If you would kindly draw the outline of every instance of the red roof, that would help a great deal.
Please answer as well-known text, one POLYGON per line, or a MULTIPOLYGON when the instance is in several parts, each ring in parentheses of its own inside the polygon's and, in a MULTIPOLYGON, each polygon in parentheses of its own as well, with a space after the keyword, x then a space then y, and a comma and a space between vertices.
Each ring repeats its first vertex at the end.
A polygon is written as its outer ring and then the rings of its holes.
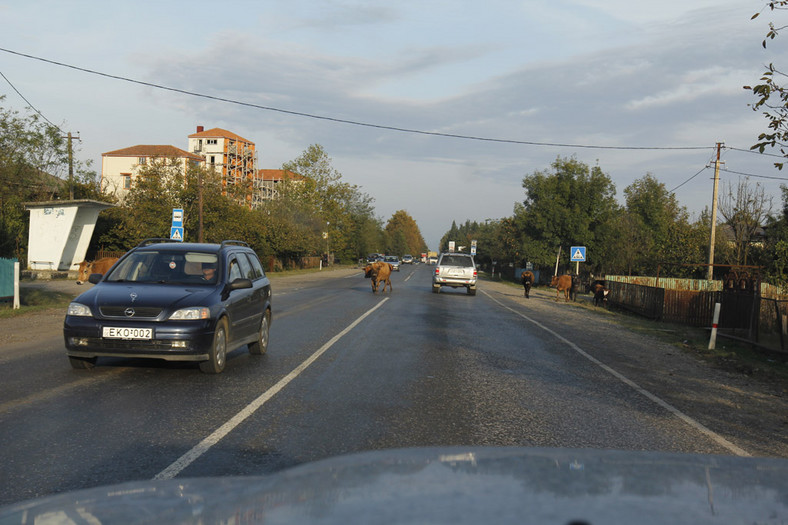
POLYGON ((236 134, 221 128, 212 128, 212 129, 199 132, 189 135, 188 138, 226 138, 253 144, 252 142, 236 134))
POLYGON ((178 158, 186 158, 198 161, 204 161, 203 157, 186 151, 170 145, 138 145, 126 148, 103 153, 102 156, 127 157, 155 157, 178 158))
POLYGON ((292 180, 302 180, 306 177, 295 173, 279 169, 258 169, 258 174, 262 180, 282 181, 286 177, 292 180))

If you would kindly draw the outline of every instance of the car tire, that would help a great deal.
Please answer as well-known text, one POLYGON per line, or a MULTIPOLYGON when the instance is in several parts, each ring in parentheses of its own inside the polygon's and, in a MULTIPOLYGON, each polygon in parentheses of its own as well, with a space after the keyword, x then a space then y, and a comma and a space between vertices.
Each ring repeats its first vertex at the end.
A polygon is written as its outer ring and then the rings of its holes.
POLYGON ((73 357, 69 356, 69 360, 72 368, 81 370, 94 368, 97 361, 97 357, 89 358, 77 357, 73 357))
POLYGON ((474 287, 468 287, 467 291, 468 295, 476 296, 476 288, 474 287))
POLYGON ((264 355, 267 351, 270 329, 270 311, 266 310, 261 321, 260 327, 258 331, 258 336, 256 341, 248 345, 249 353, 255 355, 264 355))
POLYGON ((226 319, 221 319, 218 323, 214 334, 214 338, 209 353, 209 360, 200 362, 199 366, 202 372, 210 374, 217 374, 222 372, 226 364, 227 352, 227 323, 226 319))
POLYGON ((439 286, 441 285, 433 285, 432 288, 432 292, 435 293, 439 293, 441 287, 439 286))

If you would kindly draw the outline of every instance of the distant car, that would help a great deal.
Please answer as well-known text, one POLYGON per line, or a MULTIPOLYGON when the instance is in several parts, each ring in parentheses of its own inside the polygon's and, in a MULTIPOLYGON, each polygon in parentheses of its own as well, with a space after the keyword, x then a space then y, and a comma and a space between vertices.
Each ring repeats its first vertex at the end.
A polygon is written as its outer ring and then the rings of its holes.
POLYGON ((129 251, 105 275, 93 274, 88 278, 95 286, 79 296, 69 305, 64 323, 64 336, 67 354, 73 367, 78 369, 93 368, 100 356, 155 358, 172 361, 196 361, 204 373, 220 373, 225 368, 227 353, 246 344, 251 354, 263 354, 267 351, 271 318, 271 285, 256 254, 245 242, 225 241, 219 244, 161 242, 165 239, 148 239, 129 251))
POLYGON ((428 263, 431 265, 433 265, 437 264, 438 260, 437 257, 429 257, 428 259, 428 263))
POLYGON ((392 265, 394 271, 400 271, 400 261, 398 257, 396 256, 385 256, 383 260, 383 261, 388 263, 392 265))
POLYGON ((462 253, 442 253, 433 274, 432 289, 433 293, 439 293, 442 286, 447 286, 455 288, 460 287, 466 287, 468 295, 476 295, 477 275, 477 271, 474 259, 470 254, 462 253))
POLYGON ((414 259, 412 255, 407 255, 407 254, 403 256, 402 260, 402 264, 412 264, 414 263, 414 259))

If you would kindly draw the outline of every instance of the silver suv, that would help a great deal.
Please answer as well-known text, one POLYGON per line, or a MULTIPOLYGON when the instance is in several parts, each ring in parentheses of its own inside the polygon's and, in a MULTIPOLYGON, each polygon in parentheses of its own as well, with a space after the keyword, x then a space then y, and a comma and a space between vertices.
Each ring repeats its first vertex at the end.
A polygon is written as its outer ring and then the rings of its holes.
POLYGON ((442 286, 449 286, 454 288, 465 287, 469 295, 476 295, 477 271, 473 257, 471 255, 462 253, 442 253, 439 259, 433 275, 432 288, 433 293, 439 293, 442 286))

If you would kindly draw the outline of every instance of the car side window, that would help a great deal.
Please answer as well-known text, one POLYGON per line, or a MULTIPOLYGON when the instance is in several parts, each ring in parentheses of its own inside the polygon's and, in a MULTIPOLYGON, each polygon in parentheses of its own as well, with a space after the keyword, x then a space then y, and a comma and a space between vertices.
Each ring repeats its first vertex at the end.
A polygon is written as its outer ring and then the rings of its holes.
POLYGON ((232 257, 229 264, 228 278, 228 282, 231 282, 238 278, 242 278, 241 270, 238 263, 236 257, 232 257))
POLYGON ((247 253, 247 255, 255 273, 255 279, 264 277, 265 273, 261 264, 256 254, 252 253, 247 253))
POLYGON ((251 265, 248 260, 247 256, 243 253, 237 254, 237 258, 240 268, 240 272, 242 277, 252 280, 254 279, 254 272, 251 265))

